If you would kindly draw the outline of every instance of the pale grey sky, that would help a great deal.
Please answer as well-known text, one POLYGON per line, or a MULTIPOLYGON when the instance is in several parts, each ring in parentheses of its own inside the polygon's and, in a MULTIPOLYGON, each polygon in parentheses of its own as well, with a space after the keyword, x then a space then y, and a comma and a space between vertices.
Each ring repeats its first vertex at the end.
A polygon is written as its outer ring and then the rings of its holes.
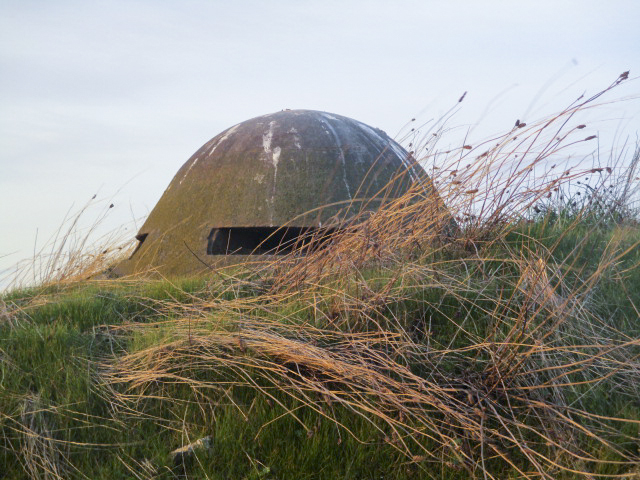
MULTIPOLYGON (((427 120, 448 110, 465 90, 469 92, 453 125, 480 122, 482 132, 495 133, 511 127, 516 118, 526 121, 561 107, 585 91, 593 93, 609 84, 622 72, 630 69, 632 78, 640 73, 640 2, 636 0, 570 0, 314 1, 287 0, 271 1, 61 1, 0 0, 0 270, 31 254, 37 228, 40 241, 52 235, 71 206, 81 207, 95 192, 115 203, 107 225, 116 226, 148 213, 180 166, 205 142, 234 123, 285 108, 319 109, 351 117, 383 129, 393 137, 412 116, 427 120)), ((611 107, 606 134, 611 142, 615 131, 633 135, 640 129, 637 101, 611 107)), ((640 94, 636 80, 616 96, 640 94)))

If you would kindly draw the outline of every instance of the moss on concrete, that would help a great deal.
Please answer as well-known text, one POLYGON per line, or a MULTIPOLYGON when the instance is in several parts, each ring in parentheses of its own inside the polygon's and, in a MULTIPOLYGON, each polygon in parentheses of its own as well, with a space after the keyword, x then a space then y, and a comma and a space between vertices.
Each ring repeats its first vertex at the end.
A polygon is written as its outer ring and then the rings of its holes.
POLYGON ((197 257, 211 261, 206 254, 207 237, 212 228, 292 225, 300 227, 336 224, 359 212, 364 204, 368 210, 377 208, 383 196, 395 197, 405 192, 413 179, 426 176, 422 168, 410 159, 409 154, 383 132, 346 117, 314 111, 298 110, 280 112, 255 118, 234 126, 215 137, 196 152, 180 169, 140 230, 140 234, 147 234, 145 241, 131 259, 122 263, 117 269, 121 273, 133 273, 155 268, 164 274, 188 274, 205 267, 197 257), (399 173, 401 178, 393 183, 393 188, 385 188, 399 173))

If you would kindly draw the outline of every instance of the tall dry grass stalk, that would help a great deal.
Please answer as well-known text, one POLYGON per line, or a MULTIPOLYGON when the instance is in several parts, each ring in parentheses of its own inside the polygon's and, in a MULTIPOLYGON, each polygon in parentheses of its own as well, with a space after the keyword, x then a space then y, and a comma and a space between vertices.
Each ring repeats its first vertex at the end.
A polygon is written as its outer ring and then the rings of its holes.
POLYGON ((35 239, 33 257, 19 262, 12 268, 0 272, 0 289, 15 290, 31 286, 60 285, 82 281, 102 275, 108 276, 109 268, 133 252, 134 242, 123 228, 102 233, 103 226, 113 207, 111 201, 97 200, 95 195, 76 212, 69 211, 53 236, 39 248, 35 239), (98 208, 98 215, 87 225, 87 215, 92 213, 98 208))
POLYGON ((20 452, 20 458, 24 469, 32 479, 61 480, 65 478, 66 470, 64 465, 65 457, 52 433, 52 412, 42 406, 40 399, 37 394, 32 394, 25 397, 18 427, 22 430, 20 452))

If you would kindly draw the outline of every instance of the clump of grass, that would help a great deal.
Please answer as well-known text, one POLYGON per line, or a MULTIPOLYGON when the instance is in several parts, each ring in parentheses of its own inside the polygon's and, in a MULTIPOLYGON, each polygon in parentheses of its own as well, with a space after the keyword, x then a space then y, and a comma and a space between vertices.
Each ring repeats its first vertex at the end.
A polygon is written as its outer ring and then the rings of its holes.
POLYGON ((596 224, 602 228, 607 228, 625 223, 636 224, 640 216, 640 146, 636 144, 630 155, 624 155, 630 151, 625 146, 618 157, 611 159, 611 166, 603 166, 596 162, 583 178, 567 185, 564 189, 557 189, 550 198, 545 198, 532 207, 531 216, 534 219, 566 224, 571 221, 578 221, 583 224, 596 224))
POLYGON ((102 233, 102 227, 114 205, 109 201, 98 201, 95 195, 76 212, 69 211, 55 234, 39 249, 35 240, 33 258, 19 262, 12 268, 0 273, 0 284, 8 291, 35 286, 58 286, 91 279, 99 275, 108 277, 111 267, 132 253, 134 246, 133 240, 126 237, 123 228, 102 233), (98 215, 87 226, 85 219, 89 212, 93 212, 98 208, 98 215))
POLYGON ((40 400, 37 395, 28 395, 24 400, 23 409, 21 413, 19 427, 23 429, 22 442, 20 453, 24 468, 32 479, 65 479, 65 470, 63 465, 64 457, 52 435, 51 413, 42 407, 40 400))

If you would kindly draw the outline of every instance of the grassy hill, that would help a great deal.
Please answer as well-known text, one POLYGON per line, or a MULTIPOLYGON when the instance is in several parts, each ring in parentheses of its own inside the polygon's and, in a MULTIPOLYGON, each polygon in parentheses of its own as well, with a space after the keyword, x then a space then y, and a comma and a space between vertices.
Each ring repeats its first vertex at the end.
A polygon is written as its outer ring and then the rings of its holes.
POLYGON ((640 280, 638 226, 595 227, 580 219, 569 231, 545 218, 515 228, 499 242, 480 247, 481 256, 449 243, 431 257, 418 259, 409 267, 371 264, 350 281, 324 278, 324 284, 282 290, 276 270, 272 279, 248 273, 199 280, 134 282, 89 282, 17 291, 2 297, 0 404, 2 437, 1 461, 6 478, 166 478, 184 473, 190 478, 462 478, 485 471, 496 478, 536 475, 536 468, 558 478, 573 478, 572 469, 605 474, 637 472, 640 409, 638 379, 640 280), (169 452, 209 435, 213 446, 175 464, 169 452), (545 257, 536 255, 533 245, 545 251, 545 257))
POLYGON ((2 478, 236 478, 240 479, 427 478, 640 478, 640 228, 630 200, 639 159, 637 151, 616 177, 614 166, 592 166, 539 178, 534 169, 563 147, 555 143, 557 123, 576 135, 584 127, 571 125, 575 107, 531 127, 521 124, 489 145, 463 146, 449 155, 453 162, 433 177, 456 222, 419 188, 334 236, 330 244, 307 255, 281 256, 271 262, 218 269, 203 278, 87 280, 88 270, 68 268, 37 287, 15 289, 0 297, 0 461, 2 478), (504 178, 491 173, 512 166, 504 178), (190 452, 171 453, 192 444, 190 452))

